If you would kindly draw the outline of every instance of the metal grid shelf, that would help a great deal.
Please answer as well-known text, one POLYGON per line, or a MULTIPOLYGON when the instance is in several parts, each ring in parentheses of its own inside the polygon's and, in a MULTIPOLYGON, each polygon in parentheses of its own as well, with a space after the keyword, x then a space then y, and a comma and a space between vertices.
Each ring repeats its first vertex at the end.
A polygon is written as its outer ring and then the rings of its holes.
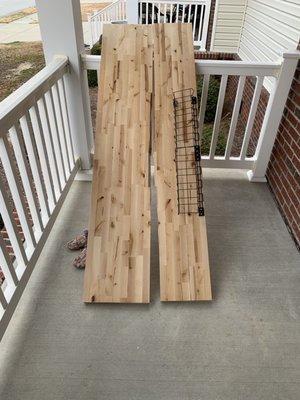
POLYGON ((198 119, 197 115, 198 109, 198 105, 197 98, 194 94, 193 88, 184 90, 173 92, 173 99, 175 122, 175 157, 177 181, 177 190, 178 214, 193 214, 197 213, 200 217, 204 215, 203 197, 202 188, 202 175, 201 160, 200 141, 198 119))

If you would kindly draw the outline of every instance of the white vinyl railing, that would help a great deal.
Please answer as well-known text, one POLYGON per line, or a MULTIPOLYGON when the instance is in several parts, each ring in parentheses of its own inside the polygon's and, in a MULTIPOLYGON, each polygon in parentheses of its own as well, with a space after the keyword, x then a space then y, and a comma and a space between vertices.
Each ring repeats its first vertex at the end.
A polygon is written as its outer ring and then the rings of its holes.
POLYGON ((199 119, 200 135, 202 135, 204 124, 204 120, 207 102, 209 84, 211 76, 217 76, 220 80, 220 86, 215 114, 209 151, 209 155, 202 155, 202 165, 205 167, 238 168, 251 170, 258 155, 251 157, 247 157, 248 144, 250 140, 264 80, 267 77, 272 77, 278 79, 281 68, 281 64, 273 63, 251 63, 240 61, 226 61, 196 60, 196 71, 198 75, 203 75, 203 85, 202 89, 199 113, 199 119), (217 145, 219 137, 221 121, 226 93, 227 84, 229 76, 238 78, 237 89, 228 132, 226 146, 224 155, 220 156, 216 156, 217 145), (252 77, 255 81, 255 87, 247 120, 239 156, 231 156, 232 148, 235 136, 247 77, 252 77))
POLYGON ((4 274, 5 279, 0 289, 0 338, 1 338, 36 262, 79 166, 79 161, 74 154, 68 107, 68 100, 65 85, 65 78, 68 73, 68 57, 58 57, 31 79, 0 103, 0 156, 2 168, 2 173, 0 179, 0 213, 13 251, 13 255, 9 253, 6 245, 0 233, 0 266, 4 274))
POLYGON ((193 28, 193 33, 194 45, 200 50, 205 50, 209 19, 211 0, 196 0, 192 1, 186 0, 175 1, 169 0, 168 1, 162 0, 143 0, 139 2, 139 23, 142 24, 165 23, 191 23, 193 28))
POLYGON ((89 15, 88 19, 90 27, 91 37, 91 45, 94 45, 99 39, 103 31, 103 24, 107 23, 116 22, 122 22, 122 21, 126 22, 126 4, 125 0, 117 0, 112 3, 101 10, 90 15, 89 15))
POLYGON ((209 79, 211 75, 219 75, 221 79, 220 87, 210 146, 209 155, 202 158, 203 167, 239 168, 248 169, 248 176, 250 181, 265 181, 265 176, 279 125, 298 61, 300 52, 283 53, 282 59, 277 63, 267 63, 236 61, 222 61, 196 60, 196 73, 203 75, 203 87, 200 105, 199 117, 200 133, 203 129, 204 116, 206 107, 209 79), (220 124, 224 102, 227 80, 229 76, 238 76, 237 90, 228 133, 225 153, 222 157, 215 154, 220 131, 220 124), (246 125, 240 148, 239 155, 234 157, 231 154, 233 142, 235 137, 242 99, 243 99, 245 83, 247 76, 255 80, 255 87, 251 101, 251 105, 247 117, 246 125), (257 108, 263 106, 259 103, 264 81, 268 78, 272 78, 273 84, 265 111, 261 128, 258 135, 255 153, 252 157, 247 157, 247 152, 250 139, 253 134, 253 129, 257 108))
MULTIPOLYGON (((210 77, 217 75, 220 80, 220 87, 210 143, 209 155, 202 155, 202 167, 217 168, 230 168, 247 169, 249 179, 253 181, 265 181, 265 174, 284 107, 300 53, 285 53, 280 63, 266 63, 235 61, 205 60, 195 60, 196 68, 196 74, 204 76, 199 111, 199 123, 200 135, 203 131, 205 111, 207 107, 207 100, 210 77), (237 92, 230 121, 230 126, 227 139, 225 154, 221 156, 215 155, 220 132, 220 127, 228 79, 229 76, 238 78, 237 92), (241 104, 243 97, 245 84, 247 76, 255 79, 255 87, 247 120, 239 156, 231 156, 241 104), (255 153, 252 157, 247 157, 247 151, 250 140, 264 80, 267 77, 272 77, 274 81, 273 89, 270 94, 258 140, 255 153)), ((82 55, 84 69, 99 71, 101 56, 82 55)))
MULTIPOLYGON (((140 0, 136 5, 138 9, 138 24, 168 23, 191 23, 193 28, 194 45, 199 50, 205 50, 209 21, 211 0, 149 0, 140 0)), ((118 0, 98 12, 92 14, 89 18, 91 33, 91 45, 95 44, 98 40, 103 30, 103 24, 106 23, 126 21, 126 0, 118 0)))

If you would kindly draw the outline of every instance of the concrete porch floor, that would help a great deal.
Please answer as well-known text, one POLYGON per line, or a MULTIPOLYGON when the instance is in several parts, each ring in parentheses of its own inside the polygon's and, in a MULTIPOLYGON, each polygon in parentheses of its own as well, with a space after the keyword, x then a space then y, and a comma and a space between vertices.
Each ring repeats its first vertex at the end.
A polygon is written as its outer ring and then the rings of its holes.
POLYGON ((206 170, 204 185, 210 259, 214 301, 210 303, 161 303, 159 299, 159 283, 156 227, 157 219, 153 211, 151 278, 151 305, 86 305, 81 302, 83 271, 74 270, 71 264, 74 254, 66 250, 65 243, 87 225, 91 183, 75 182, 71 190, 0 346, 0 396, 1 400, 175 400, 298 400, 300 396, 300 270, 299 255, 266 185, 249 183, 244 171, 206 170))

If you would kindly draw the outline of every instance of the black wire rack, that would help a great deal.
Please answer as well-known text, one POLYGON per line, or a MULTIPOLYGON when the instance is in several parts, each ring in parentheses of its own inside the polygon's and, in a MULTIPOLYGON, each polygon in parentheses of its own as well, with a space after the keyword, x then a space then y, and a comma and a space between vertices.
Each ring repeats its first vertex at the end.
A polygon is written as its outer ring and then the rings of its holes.
POLYGON ((193 214, 197 213, 200 216, 204 216, 203 196, 202 187, 202 174, 201 161, 200 140, 198 118, 198 105, 197 98, 194 94, 193 88, 179 91, 173 92, 173 99, 175 122, 175 158, 177 178, 177 190, 178 214, 193 214))

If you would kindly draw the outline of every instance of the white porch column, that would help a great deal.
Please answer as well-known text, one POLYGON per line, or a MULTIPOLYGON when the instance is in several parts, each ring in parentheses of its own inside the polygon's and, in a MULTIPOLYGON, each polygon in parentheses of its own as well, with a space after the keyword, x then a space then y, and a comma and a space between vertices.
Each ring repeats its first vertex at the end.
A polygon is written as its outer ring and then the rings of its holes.
POLYGON ((66 87, 70 117, 71 130, 76 154, 81 157, 82 165, 83 170, 91 168, 91 161, 90 154, 93 143, 93 136, 87 78, 86 73, 82 70, 81 65, 80 54, 84 53, 84 45, 80 6, 80 0, 36 0, 40 27, 46 63, 50 63, 55 55, 65 55, 69 58, 70 66, 70 74, 68 74, 66 81, 66 87))
POLYGON ((138 10, 139 4, 138 0, 126 0, 126 12, 127 20, 128 24, 138 24, 138 10))
POLYGON ((255 160, 253 170, 248 171, 248 177, 250 181, 257 182, 265 182, 266 180, 265 175, 277 133, 284 109, 288 94, 290 90, 297 64, 300 57, 300 52, 296 51, 295 52, 285 53, 283 55, 283 60, 280 73, 275 86, 270 94, 270 98, 268 103, 255 154, 255 160))

